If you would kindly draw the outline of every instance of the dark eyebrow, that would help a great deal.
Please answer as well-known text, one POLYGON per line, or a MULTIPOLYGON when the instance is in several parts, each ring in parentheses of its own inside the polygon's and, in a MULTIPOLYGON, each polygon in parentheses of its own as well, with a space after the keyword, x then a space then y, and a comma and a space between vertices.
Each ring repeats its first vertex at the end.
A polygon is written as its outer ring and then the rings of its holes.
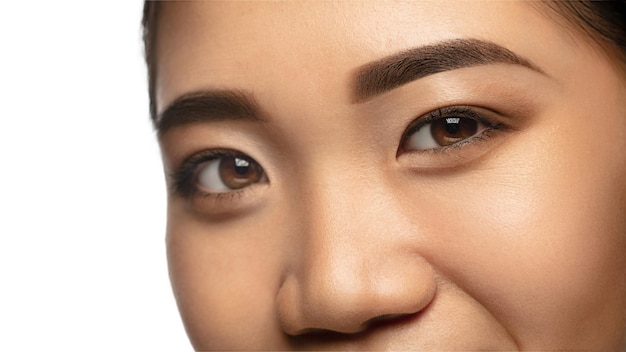
POLYGON ((217 121, 228 119, 239 119, 253 121, 261 121, 258 105, 256 101, 252 95, 240 90, 204 90, 186 94, 178 98, 165 109, 162 113, 158 115, 154 125, 160 137, 167 131, 176 126, 198 122, 217 121))
POLYGON ((474 39, 456 39, 411 49, 375 61, 362 66, 357 70, 355 78, 355 102, 362 102, 372 97, 393 89, 410 82, 436 73, 473 66, 501 63, 521 65, 541 73, 544 73, 540 68, 528 60, 503 47, 491 42, 474 39))

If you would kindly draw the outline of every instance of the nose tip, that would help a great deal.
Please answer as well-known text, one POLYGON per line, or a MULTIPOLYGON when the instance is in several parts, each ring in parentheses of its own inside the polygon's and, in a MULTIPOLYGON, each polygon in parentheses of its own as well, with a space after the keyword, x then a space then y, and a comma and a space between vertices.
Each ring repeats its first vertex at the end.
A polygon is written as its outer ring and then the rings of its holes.
POLYGON ((288 334, 294 336, 320 331, 332 332, 344 334, 354 334, 362 332, 373 326, 415 314, 424 309, 433 299, 436 289, 436 284, 430 268, 425 262, 417 260, 410 264, 406 262, 407 266, 385 265, 380 266, 376 270, 356 272, 347 277, 322 271, 316 271, 323 273, 305 281, 294 276, 284 282, 278 296, 279 314, 283 330, 288 334), (387 273, 383 276, 378 274, 387 273))
POLYGON ((298 221, 292 223, 290 243, 294 251, 288 258, 283 278, 276 296, 279 322, 285 334, 295 336, 320 331, 348 334, 361 333, 373 326, 418 313, 430 303, 435 295, 437 285, 432 267, 421 253, 421 242, 416 239, 421 230, 415 223, 408 221, 403 209, 386 184, 377 182, 380 178, 365 178, 349 173, 352 177, 333 178, 334 173, 314 173, 316 182, 301 186, 305 191, 304 203, 294 203, 294 214, 298 221))

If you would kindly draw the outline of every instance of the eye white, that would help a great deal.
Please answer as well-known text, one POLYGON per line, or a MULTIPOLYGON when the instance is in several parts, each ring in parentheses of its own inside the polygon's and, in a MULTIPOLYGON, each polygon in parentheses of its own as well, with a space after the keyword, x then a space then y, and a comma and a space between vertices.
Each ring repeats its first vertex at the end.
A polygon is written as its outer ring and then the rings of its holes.
POLYGON ((199 186, 209 192, 217 193, 221 193, 231 191, 229 187, 225 185, 220 176, 219 167, 222 160, 221 158, 212 160, 205 163, 200 167, 197 178, 199 186))
POLYGON ((432 135, 431 130, 431 124, 427 124, 422 126, 419 130, 415 132, 408 138, 406 146, 410 150, 424 150, 440 148, 441 147, 435 140, 432 135))

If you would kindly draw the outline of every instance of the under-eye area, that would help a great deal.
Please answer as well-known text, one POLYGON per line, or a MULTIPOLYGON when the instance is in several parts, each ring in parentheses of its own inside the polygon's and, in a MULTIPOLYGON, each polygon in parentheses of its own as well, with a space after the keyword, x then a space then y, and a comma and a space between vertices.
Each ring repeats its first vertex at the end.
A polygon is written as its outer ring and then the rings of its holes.
MULTIPOLYGON (((544 351, 551 350, 626 351, 626 297, 624 285, 626 251, 624 133, 626 84, 617 47, 588 34, 596 28, 573 28, 591 22, 609 30, 602 11, 591 18, 568 21, 581 14, 555 12, 553 6, 592 11, 611 2, 545 1, 277 1, 148 2, 148 7, 158 4, 148 43, 153 119, 161 148, 168 185, 167 249, 169 276, 186 331, 195 350, 297 350, 544 351)), ((622 33, 610 43, 624 43, 622 33)))

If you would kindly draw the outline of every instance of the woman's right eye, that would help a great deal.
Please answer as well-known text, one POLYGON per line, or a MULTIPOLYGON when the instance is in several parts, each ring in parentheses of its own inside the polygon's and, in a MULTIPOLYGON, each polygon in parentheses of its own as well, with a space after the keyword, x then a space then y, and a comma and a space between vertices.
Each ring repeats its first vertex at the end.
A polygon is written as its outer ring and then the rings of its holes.
POLYGON ((239 155, 233 156, 225 155, 199 164, 196 168, 196 184, 199 189, 206 193, 224 193, 239 190, 257 183, 267 182, 267 179, 260 165, 251 158, 244 155, 239 155))
POLYGON ((196 195, 207 196, 229 194, 243 191, 249 187, 262 183, 268 183, 268 179, 262 167, 252 158, 238 151, 223 149, 215 149, 201 152, 188 158, 177 171, 171 174, 171 185, 173 192, 186 198, 191 198, 196 195))

